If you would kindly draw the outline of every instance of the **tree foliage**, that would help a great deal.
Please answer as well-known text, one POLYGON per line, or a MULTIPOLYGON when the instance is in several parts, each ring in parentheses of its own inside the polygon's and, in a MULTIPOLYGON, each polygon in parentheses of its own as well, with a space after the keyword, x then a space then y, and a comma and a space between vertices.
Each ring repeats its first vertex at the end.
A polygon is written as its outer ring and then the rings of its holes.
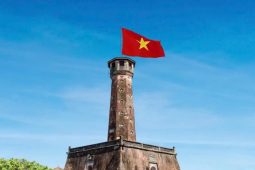
POLYGON ((47 166, 40 165, 40 164, 34 161, 32 162, 28 161, 24 159, 13 159, 15 158, 10 159, 6 159, 0 158, 0 170, 52 170, 52 169, 47 167, 47 166))

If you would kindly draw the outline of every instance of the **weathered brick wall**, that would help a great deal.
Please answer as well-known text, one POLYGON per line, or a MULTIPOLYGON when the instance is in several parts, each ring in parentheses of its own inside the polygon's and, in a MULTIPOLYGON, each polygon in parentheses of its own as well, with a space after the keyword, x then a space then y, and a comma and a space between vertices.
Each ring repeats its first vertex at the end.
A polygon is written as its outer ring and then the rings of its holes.
POLYGON ((111 103, 110 107, 109 126, 109 130, 108 141, 119 139, 121 135, 123 139, 131 141, 135 141, 136 140, 134 111, 133 103, 132 86, 132 76, 128 74, 126 75, 114 75, 112 78, 112 82, 111 103))
POLYGON ((142 150, 130 148, 123 148, 123 150, 121 152, 121 162, 120 167, 121 165, 121 170, 150 170, 150 164, 156 165, 158 169, 159 170, 180 170, 180 168, 176 158, 176 155, 172 155, 163 153, 159 153, 155 152, 142 150))
POLYGON ((113 150, 115 151, 110 151, 108 152, 91 155, 89 154, 79 157, 68 158, 65 166, 64 170, 90 170, 89 167, 90 165, 92 168, 92 170, 117 170, 120 160, 120 150, 113 150))

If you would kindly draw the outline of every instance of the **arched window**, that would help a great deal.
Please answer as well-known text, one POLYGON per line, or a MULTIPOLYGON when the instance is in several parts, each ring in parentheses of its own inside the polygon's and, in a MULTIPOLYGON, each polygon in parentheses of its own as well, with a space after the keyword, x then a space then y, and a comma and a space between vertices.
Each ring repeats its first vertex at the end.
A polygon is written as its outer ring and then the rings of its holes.
POLYGON ((158 167, 156 163, 150 163, 149 168, 150 166, 150 170, 158 170, 158 167))
POLYGON ((155 170, 157 169, 153 166, 153 168, 152 166, 150 170, 155 170))

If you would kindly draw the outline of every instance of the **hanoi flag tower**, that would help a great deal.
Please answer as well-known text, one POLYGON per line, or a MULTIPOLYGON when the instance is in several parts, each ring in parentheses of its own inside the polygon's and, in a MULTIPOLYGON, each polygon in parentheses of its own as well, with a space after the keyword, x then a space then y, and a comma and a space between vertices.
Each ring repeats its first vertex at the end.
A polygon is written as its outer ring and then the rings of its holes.
POLYGON ((168 148, 145 144, 136 142, 135 120, 134 111, 132 87, 132 82, 135 65, 135 61, 125 57, 113 58, 107 63, 110 70, 110 74, 112 81, 109 116, 108 135, 108 142, 73 148, 69 148, 68 153, 65 170, 180 170, 176 157, 176 153, 174 148, 168 148))

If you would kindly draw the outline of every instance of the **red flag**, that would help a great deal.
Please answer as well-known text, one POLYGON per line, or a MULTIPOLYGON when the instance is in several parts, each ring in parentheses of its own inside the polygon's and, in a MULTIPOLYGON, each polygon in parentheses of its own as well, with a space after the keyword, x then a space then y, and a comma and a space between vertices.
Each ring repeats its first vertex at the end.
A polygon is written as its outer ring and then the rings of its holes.
POLYGON ((122 29, 122 53, 123 55, 134 56, 138 56, 148 58, 154 58, 163 57, 164 55, 164 51, 161 45, 160 41, 155 40, 151 40, 145 37, 127 29, 123 28, 122 29))

